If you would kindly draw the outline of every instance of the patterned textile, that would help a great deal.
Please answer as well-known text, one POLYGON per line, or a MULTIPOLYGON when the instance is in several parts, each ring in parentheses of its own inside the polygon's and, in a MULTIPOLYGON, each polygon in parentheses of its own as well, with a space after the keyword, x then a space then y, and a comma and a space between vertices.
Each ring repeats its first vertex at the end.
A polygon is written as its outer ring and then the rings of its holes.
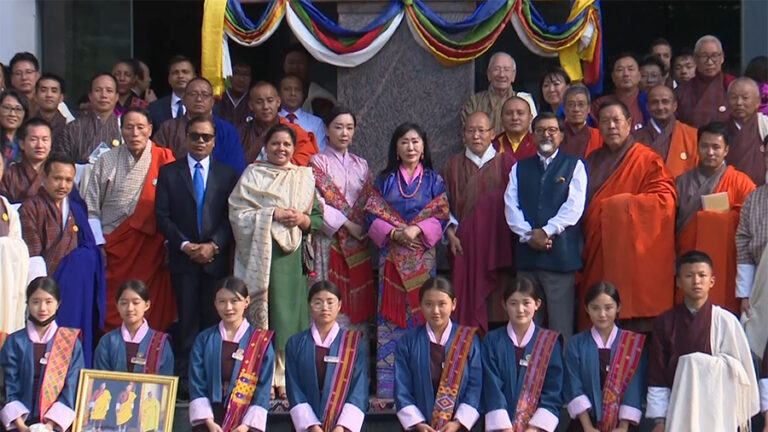
POLYGON ((439 384, 435 397, 435 401, 433 409, 431 425, 433 429, 440 430, 449 422, 453 419, 456 406, 456 400, 464 371, 468 361, 469 353, 477 329, 473 327, 462 326, 458 326, 456 333, 450 346, 446 357, 439 384))
MULTIPOLYGON (((377 320, 377 348, 376 369, 377 397, 382 398, 392 398, 394 394, 394 357, 398 341, 407 330, 399 327, 395 324, 379 316, 377 320)), ((379 304, 381 297, 381 285, 380 283, 379 294, 379 304)), ((411 321, 411 315, 408 320, 411 321)))
POLYGON ((608 374, 605 380, 602 398, 602 418, 600 424, 600 432, 611 432, 618 426, 619 418, 619 409, 622 397, 630 383, 640 361, 645 340, 645 335, 622 330, 619 333, 615 351, 611 360, 608 374))
POLYGON ((768 243, 768 220, 765 216, 766 209, 768 209, 768 185, 764 185, 759 187, 748 196, 743 204, 735 239, 737 255, 737 263, 742 264, 752 264, 756 266, 760 263, 762 255, 768 243))
POLYGON ((26 200, 19 209, 19 216, 21 221, 23 238, 28 247, 30 256, 42 256, 45 261, 48 275, 54 275, 60 261, 78 245, 77 235, 78 229, 74 219, 73 212, 69 211, 66 222, 62 229, 62 211, 50 198, 46 190, 41 187, 38 194, 26 200))
POLYGON ((721 73, 712 78, 703 77, 697 73, 690 81, 681 82, 675 90, 675 94, 678 102, 677 117, 680 121, 697 128, 713 121, 727 122, 730 114, 729 105, 727 101, 727 86, 733 77, 721 73))
POLYGON ((143 374, 159 374, 160 363, 163 357, 163 351, 169 339, 169 335, 163 332, 155 331, 152 336, 148 344, 145 364, 143 370, 143 374))
POLYGON ((59 327, 54 336, 41 384, 40 398, 39 402, 40 422, 44 422, 45 415, 57 399, 64 386, 65 381, 75 343, 75 342, 81 330, 61 327, 59 327))
POLYGON ((501 113, 504 102, 512 96, 519 96, 528 102, 531 109, 532 118, 537 115, 536 107, 531 94, 524 92, 515 92, 511 86, 505 95, 498 96, 492 87, 489 86, 488 90, 479 92, 471 96, 465 103, 460 114, 462 123, 466 122, 467 117, 473 113, 478 111, 482 111, 489 115, 491 122, 491 126, 495 131, 495 135, 504 132, 501 120, 501 113))
POLYGON ((78 118, 66 126, 61 134, 61 138, 53 141, 52 146, 52 151, 65 153, 74 158, 77 163, 87 163, 90 155, 101 143, 115 147, 119 145, 122 141, 122 137, 117 117, 110 115, 106 121, 102 122, 96 114, 92 113, 86 116, 78 118))
POLYGON ((338 350, 339 361, 335 368, 331 381, 330 393, 324 409, 322 429, 325 431, 331 430, 332 426, 337 423, 348 394, 356 358, 361 334, 357 332, 342 330, 338 350))
POLYGON ((523 380, 523 385, 515 412, 513 423, 513 428, 514 432, 524 432, 529 426, 529 422, 536 410, 541 392, 550 358, 559 335, 558 333, 545 329, 541 329, 538 334, 531 352, 529 361, 523 380))
POLYGON ((21 203, 27 198, 36 194, 42 183, 42 173, 37 171, 23 156, 21 162, 10 165, 5 171, 0 182, 0 195, 4 196, 12 203, 21 203))

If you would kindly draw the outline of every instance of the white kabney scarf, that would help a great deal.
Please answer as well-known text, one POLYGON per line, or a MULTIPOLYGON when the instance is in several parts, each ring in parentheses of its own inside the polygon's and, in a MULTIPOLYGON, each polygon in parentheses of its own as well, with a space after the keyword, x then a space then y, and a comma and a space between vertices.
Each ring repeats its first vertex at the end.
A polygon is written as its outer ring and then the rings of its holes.
POLYGON ((7 236, 0 237, 0 300, 3 306, 0 310, 0 332, 10 334, 24 327, 26 319, 24 314, 25 308, 25 288, 26 290, 29 264, 29 254, 27 246, 22 237, 20 220, 18 213, 4 197, 0 196, 5 208, 4 214, 9 223, 9 231, 7 236))
POLYGON ((762 359, 768 337, 768 249, 762 253, 760 262, 756 270, 749 299, 750 312, 748 317, 743 315, 741 320, 753 354, 757 359, 762 359))

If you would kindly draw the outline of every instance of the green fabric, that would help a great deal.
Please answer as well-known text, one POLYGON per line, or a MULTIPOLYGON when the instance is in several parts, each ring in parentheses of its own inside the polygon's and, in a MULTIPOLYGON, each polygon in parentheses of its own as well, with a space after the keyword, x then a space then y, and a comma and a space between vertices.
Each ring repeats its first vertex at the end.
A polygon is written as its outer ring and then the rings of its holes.
MULTIPOLYGON (((302 246, 295 252, 286 254, 273 239, 268 299, 269 328, 274 331, 274 350, 284 350, 287 340, 293 335, 304 330, 309 327, 309 314, 307 298, 307 276, 302 273, 302 246)), ((310 233, 322 228, 323 218, 319 202, 315 196, 310 215, 310 233)))

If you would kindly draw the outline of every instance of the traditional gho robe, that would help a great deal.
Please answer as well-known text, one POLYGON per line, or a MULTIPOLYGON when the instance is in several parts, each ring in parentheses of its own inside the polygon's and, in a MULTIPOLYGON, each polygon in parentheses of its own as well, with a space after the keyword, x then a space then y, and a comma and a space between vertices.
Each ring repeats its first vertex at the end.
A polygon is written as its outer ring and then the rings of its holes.
POLYGON ((0 195, 0 296, 3 300, 0 309, 0 348, 8 335, 24 327, 26 302, 25 295, 29 262, 29 254, 27 246, 22 237, 21 226, 18 213, 4 197, 0 195))
POLYGON ((741 125, 731 118, 728 122, 730 138, 729 152, 726 158, 726 162, 738 170, 747 174, 757 186, 761 185, 766 183, 766 169, 763 152, 761 150, 762 140, 762 136, 759 129, 758 115, 753 115, 745 124, 741 125))
POLYGON ((223 323, 206 329, 197 336, 190 355, 189 387, 190 393, 189 419, 194 431, 207 431, 204 421, 211 418, 225 430, 229 430, 243 424, 263 432, 266 431, 267 412, 269 405, 275 354, 272 345, 272 332, 251 327, 245 319, 231 341, 227 339, 223 323), (236 384, 244 386, 243 391, 234 392, 236 384))
POLYGON ((251 113, 248 103, 248 90, 235 100, 229 90, 226 90, 219 101, 217 101, 214 111, 220 118, 232 124, 237 129, 247 122, 247 118, 251 113))
POLYGON ((734 313, 740 313, 739 301, 735 298, 736 260, 735 235, 741 208, 746 198, 756 187, 747 175, 738 171, 731 166, 723 165, 710 177, 706 177, 696 168, 682 175, 675 180, 677 192, 676 249, 678 257, 691 250, 697 250, 707 253, 712 259, 715 278, 715 285, 710 289, 709 296, 711 302, 727 309, 734 313), (727 192, 730 210, 724 213, 702 210, 702 195, 727 192))
MULTIPOLYGON (((652 149, 629 140, 614 154, 605 146, 591 154, 585 162, 588 175, 587 206, 582 221, 582 229, 585 239, 583 253, 584 270, 579 289, 579 297, 583 298, 588 288, 596 282, 604 280, 613 283, 622 293, 622 318, 637 318, 654 317, 673 305, 674 261, 674 222, 676 193, 673 179, 669 175, 661 158, 652 149)), ((590 325, 585 312, 581 310, 578 319, 579 328, 584 329, 590 325)))
POLYGON ((510 322, 504 327, 498 328, 488 333, 482 343, 483 378, 482 403, 485 413, 486 430, 496 430, 514 428, 515 431, 522 431, 529 427, 535 427, 548 432, 554 432, 559 422, 559 411, 562 406, 563 362, 560 335, 555 332, 538 328, 533 322, 520 342, 518 341, 510 322))
MULTIPOLYGON (((49 123, 51 127, 51 136, 53 141, 60 140, 63 134, 67 124, 70 122, 61 112, 57 110, 54 113, 49 123)), ((73 118, 71 121, 75 120, 73 118)))
MULTIPOLYGON (((119 285, 127 279, 136 278, 143 281, 149 288, 152 307, 146 314, 150 327, 161 330, 166 329, 175 319, 176 309, 168 271, 164 264, 165 256, 164 238, 156 228, 154 208, 155 186, 160 166, 174 160, 170 150, 157 146, 150 142, 137 161, 126 147, 121 146, 102 155, 96 162, 86 196, 89 221, 99 244, 103 233, 104 246, 107 257, 106 286, 106 298, 114 298, 119 285)), ((117 328, 122 322, 115 304, 111 302, 106 307, 105 329, 117 328)))
MULTIPOLYGON (((258 158, 263 159, 262 151, 265 144, 264 140, 266 133, 272 125, 265 126, 257 124, 256 120, 251 120, 242 126, 239 130, 239 134, 241 138, 242 149, 246 156, 246 161, 249 163, 254 161, 258 158)), ((290 163, 299 166, 307 166, 312 155, 318 153, 318 147, 316 138, 312 132, 306 131, 296 124, 292 123, 279 116, 279 124, 285 125, 293 129, 296 134, 296 139, 294 153, 290 163)))
POLYGON ((564 137, 559 149, 565 153, 584 160, 591 153, 602 146, 602 138, 599 133, 598 129, 585 125, 581 129, 577 131, 570 125, 566 123, 564 131, 564 137))
POLYGON ((147 397, 140 402, 140 432, 150 432, 159 430, 160 426, 160 402, 155 398, 147 397))
POLYGON ((516 147, 506 132, 503 132, 497 135, 492 141, 492 147, 499 153, 509 153, 516 160, 520 160, 535 155, 537 150, 530 132, 527 132, 516 147))
POLYGON ((648 146, 661 156, 670 174, 674 178, 698 166, 697 129, 672 118, 666 126, 662 127, 651 118, 642 129, 631 133, 635 140, 648 146))
POLYGON ((313 323, 311 328, 291 337, 286 345, 286 388, 292 422, 296 431, 303 431, 314 425, 318 425, 329 431, 340 425, 350 432, 359 432, 362 426, 368 402, 368 384, 366 352, 365 347, 368 341, 362 337, 360 332, 342 330, 338 323, 334 323, 324 341, 313 323))
POLYGON ((598 125, 598 111, 600 106, 605 102, 609 100, 619 100, 628 108, 632 122, 631 130, 636 130, 640 128, 651 118, 646 106, 647 95, 636 88, 634 91, 626 95, 612 94, 605 95, 598 98, 592 102, 590 110, 590 116, 594 125, 598 125))
POLYGON ((727 89, 730 83, 736 78, 731 75, 721 73, 711 78, 706 78, 697 73, 691 80, 679 83, 678 87, 674 89, 678 105, 676 115, 679 120, 696 128, 700 127, 714 121, 726 122, 729 118, 729 108, 727 96, 727 89))
POLYGON ((436 269, 435 246, 440 239, 449 217, 449 205, 443 180, 436 172, 419 164, 411 176, 401 165, 396 171, 377 178, 374 183, 374 190, 366 205, 366 225, 370 239, 379 247, 379 272, 377 332, 377 396, 392 399, 394 387, 394 358, 396 342, 406 330, 424 323, 418 300, 419 287, 430 277, 434 276, 436 269), (389 237, 395 227, 417 225, 423 233, 418 237, 422 247, 412 250, 393 243, 389 237))
POLYGON ((27 198, 36 194, 42 183, 43 176, 42 172, 38 172, 23 156, 22 161, 11 165, 4 171, 0 185, 0 195, 4 196, 12 203, 21 203, 27 198))
POLYGON ((114 147, 118 146, 122 141, 122 137, 117 117, 110 115, 104 123, 94 112, 86 116, 78 118, 67 125, 61 135, 61 139, 54 140, 52 144, 52 152, 62 152, 72 157, 77 163, 82 164, 88 163, 89 156, 94 150, 102 144, 114 147))
POLYGON ((27 199, 19 209, 23 237, 28 247, 31 259, 31 277, 53 275, 64 257, 77 247, 77 239, 79 228, 71 211, 71 199, 67 198, 57 207, 46 190, 40 187, 38 193, 27 199))
POLYGON ((96 389, 91 396, 91 399, 89 405, 90 413, 89 417, 91 421, 103 422, 106 418, 107 413, 109 409, 112 396, 110 390, 106 389, 96 389))
POLYGON ((483 379, 483 372, 480 341, 476 333, 476 328, 457 325, 449 322, 439 341, 428 323, 410 330, 398 341, 395 359, 395 402, 398 419, 405 430, 409 430, 422 421, 439 431, 448 421, 458 421, 466 430, 470 430, 479 418, 483 379))
MULTIPOLYGON (((238 174, 242 173, 246 165, 246 161, 240 143, 240 136, 232 124, 216 116, 212 116, 215 129, 215 144, 211 155, 213 159, 229 166, 236 170, 238 174)), ((189 120, 188 115, 184 115, 168 120, 161 125, 153 136, 153 140, 157 145, 171 149, 175 158, 180 159, 186 157, 187 153, 186 142, 186 126, 189 120)))
POLYGON ((115 420, 117 426, 122 426, 131 420, 133 416, 134 406, 134 402, 137 396, 135 392, 126 390, 125 390, 119 394, 115 406, 115 420))
POLYGON ((605 344, 600 335, 594 327, 576 335, 568 342, 565 355, 565 377, 563 393, 570 417, 572 418, 570 430, 583 430, 577 416, 588 410, 593 425, 602 430, 614 430, 622 419, 636 425, 640 423, 642 416, 642 403, 645 396, 646 360, 643 350, 645 339, 644 335, 622 330, 615 326, 605 344))
POLYGON ((116 117, 120 118, 125 111, 129 108, 135 107, 144 108, 148 108, 149 103, 141 98, 131 90, 126 100, 122 105, 119 100, 117 101, 113 112, 116 117))
POLYGON ((67 430, 73 423, 75 416, 76 393, 80 371, 83 366, 83 358, 82 347, 78 337, 79 330, 62 327, 53 322, 41 337, 29 321, 26 328, 17 331, 9 336, 0 353, 0 364, 4 377, 6 404, 0 411, 0 422, 9 431, 13 421, 21 416, 27 425, 51 420, 62 430, 67 430), (46 364, 39 363, 42 358, 47 358, 46 364))
POLYGON ((517 96, 525 100, 530 106, 532 118, 537 115, 537 111, 533 96, 529 93, 525 92, 517 92, 510 86, 504 95, 499 96, 490 85, 488 89, 474 94, 466 101, 460 113, 462 125, 472 113, 480 111, 485 112, 489 117, 491 121, 491 127, 495 130, 495 134, 500 134, 504 132, 503 126, 501 120, 501 114, 503 106, 507 99, 513 96, 517 96))
POLYGON ((352 236, 343 225, 348 221, 364 226, 364 206, 370 194, 372 184, 366 160, 348 151, 342 154, 328 145, 322 152, 312 156, 310 163, 313 170, 317 192, 322 205, 323 217, 322 231, 312 238, 315 252, 314 277, 310 277, 310 284, 324 280, 330 280, 338 286, 340 291, 343 317, 339 321, 342 326, 363 323, 357 327, 367 327, 369 318, 374 310, 374 299, 372 265, 367 240, 359 241, 352 236))
POLYGON ((764 254, 768 240, 768 221, 765 217, 765 210, 768 206, 768 186, 764 185, 759 187, 748 196, 742 207, 735 238, 737 258, 736 298, 749 298, 750 311, 748 316, 742 315, 741 319, 753 354, 757 358, 762 358, 768 338, 768 288, 768 254, 764 254))
POLYGON ((649 355, 648 376, 648 397, 646 417, 653 418, 666 417, 666 431, 694 430, 705 432, 744 430, 751 417, 759 411, 759 399, 756 377, 748 342, 737 318, 731 313, 707 301, 698 311, 691 312, 686 304, 680 304, 655 319, 649 355))
POLYGON ((460 300, 454 313, 457 322, 466 325, 480 327, 484 332, 488 330, 488 323, 486 299, 498 286, 497 271, 514 266, 514 236, 507 226, 504 216, 504 192, 509 179, 509 173, 516 160, 508 153, 499 154, 489 146, 481 158, 467 149, 463 153, 452 156, 447 162, 442 172, 446 187, 452 215, 458 223, 456 234, 461 242, 463 254, 448 257, 451 261, 451 277, 456 295, 460 300))
POLYGON ((100 339, 94 354, 94 369, 124 372, 155 374, 170 376, 174 374, 174 357, 167 334, 152 330, 145 320, 132 339, 124 323, 120 328, 110 331, 100 339))

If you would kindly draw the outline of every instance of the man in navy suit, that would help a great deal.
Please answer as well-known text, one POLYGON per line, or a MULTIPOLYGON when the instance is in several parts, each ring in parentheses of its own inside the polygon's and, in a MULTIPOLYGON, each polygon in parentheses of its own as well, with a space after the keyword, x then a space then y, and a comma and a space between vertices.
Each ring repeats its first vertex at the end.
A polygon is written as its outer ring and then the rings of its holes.
POLYGON ((238 179, 236 171, 225 164, 215 161, 211 156, 215 143, 215 127, 211 119, 206 117, 195 117, 186 124, 186 137, 187 155, 161 168, 158 176, 155 203, 157 226, 168 242, 169 264, 172 285, 176 298, 180 333, 175 340, 176 373, 180 376, 182 389, 186 388, 190 350, 199 331, 217 323, 218 319, 214 306, 214 289, 216 282, 230 274, 230 249, 233 239, 228 214, 228 198, 238 179))
POLYGON ((157 100, 151 103, 148 108, 155 131, 159 130, 162 123, 168 119, 175 118, 180 114, 186 114, 186 109, 182 100, 184 96, 186 86, 192 79, 196 77, 196 70, 192 62, 186 56, 178 55, 171 58, 168 68, 168 82, 172 89, 172 93, 157 100))

